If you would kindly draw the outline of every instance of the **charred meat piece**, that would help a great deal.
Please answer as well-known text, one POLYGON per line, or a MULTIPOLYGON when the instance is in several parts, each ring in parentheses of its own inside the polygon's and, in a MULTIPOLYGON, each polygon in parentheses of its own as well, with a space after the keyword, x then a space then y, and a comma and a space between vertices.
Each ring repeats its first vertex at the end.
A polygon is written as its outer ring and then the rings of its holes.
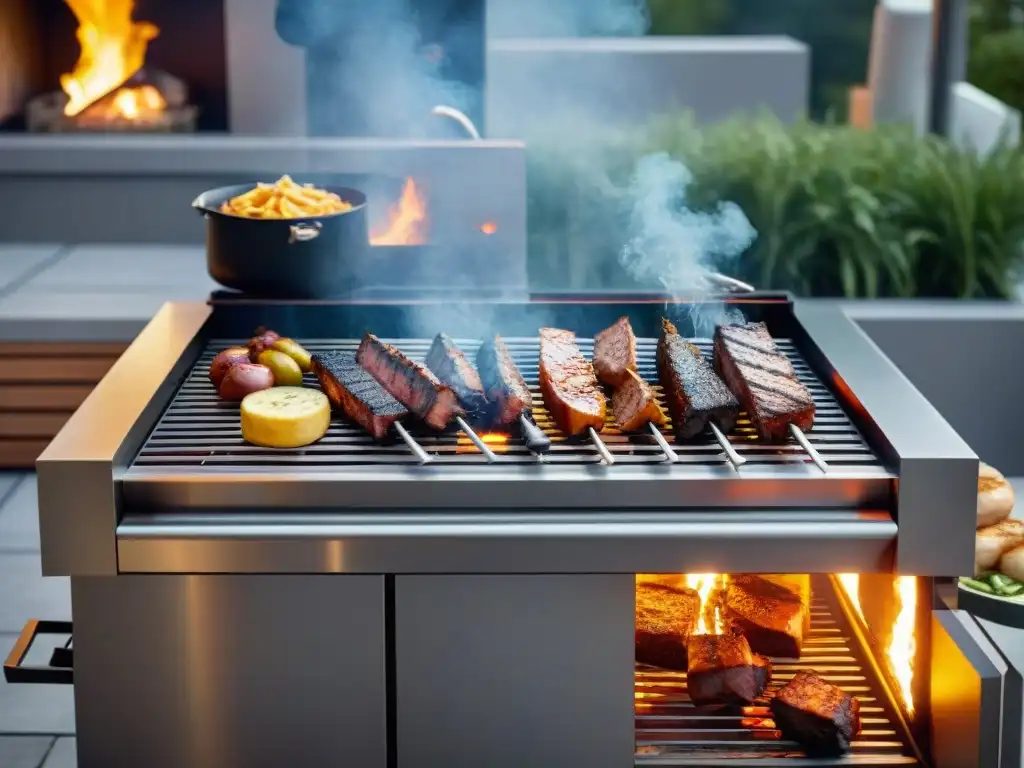
POLYGON ((799 381, 788 357, 778 350, 764 323, 753 324, 720 326, 715 330, 714 346, 716 367, 728 386, 737 397, 762 439, 774 441, 785 440, 789 435, 788 425, 792 424, 805 432, 813 426, 815 407, 812 396, 805 385, 799 381))
POLYGON ((372 334, 366 333, 355 355, 359 365, 369 372, 383 387, 392 396, 434 429, 443 430, 454 416, 462 413, 456 394, 451 388, 441 383, 431 371, 411 360, 395 347, 382 341, 372 334))
POLYGON ((312 368, 318 379, 322 390, 335 408, 340 409, 346 416, 360 425, 376 439, 383 439, 394 422, 406 416, 409 412, 375 379, 356 362, 355 352, 326 352, 312 355, 312 368))
POLYGON ((687 670, 687 639, 696 629, 701 602, 700 597, 695 590, 655 583, 638 583, 636 587, 635 628, 635 657, 637 662, 674 670, 687 670))
POLYGON ((440 332, 435 338, 425 359, 425 365, 444 384, 450 387, 455 393, 462 408, 475 419, 485 415, 487 403, 483 385, 477 371, 468 360, 463 352, 450 337, 440 332))
POLYGON ((803 638, 808 624, 809 603, 800 595, 767 579, 750 575, 738 575, 731 578, 727 587, 724 603, 723 616, 735 630, 745 636, 754 652, 774 657, 796 658, 800 656, 803 638))
POLYGON ((490 340, 484 342, 477 353, 476 364, 487 399, 493 405, 492 418, 495 426, 504 426, 514 423, 522 413, 531 411, 533 406, 532 394, 501 337, 496 335, 490 340))
POLYGON ((690 636, 687 641, 687 683, 690 699, 696 706, 721 705, 748 705, 753 703, 759 694, 753 658, 749 644, 743 635, 729 633, 718 635, 705 634, 690 636))
POLYGON ((635 431, 649 422, 659 426, 664 425, 667 421, 667 416, 657 401, 654 391, 638 374, 630 372, 622 384, 616 387, 612 395, 612 404, 613 418, 621 431, 635 431))
POLYGON ((577 346, 575 336, 571 331, 543 327, 540 331, 540 354, 539 375, 541 388, 548 411, 561 430, 569 436, 579 435, 591 427, 600 432, 604 425, 606 413, 606 399, 597 381, 592 364, 584 358, 577 346))
POLYGON ((768 657, 754 653, 752 655, 757 697, 762 696, 770 683, 771 683, 773 671, 771 661, 768 657))
POLYGON ((704 431, 710 420, 726 432, 730 431, 735 424, 739 411, 739 401, 715 372, 698 348, 682 337, 671 322, 663 318, 657 353, 658 373, 672 418, 674 430, 680 439, 690 439, 704 431))
POLYGON ((597 334, 594 339, 593 365, 598 379, 603 383, 617 388, 628 381, 630 372, 637 372, 636 338, 627 317, 621 317, 615 324, 597 334))
POLYGON ((860 732, 860 705, 858 700, 809 671, 798 671, 791 681, 781 688, 771 702, 770 707, 776 725, 785 739, 798 742, 809 756, 838 756, 850 750, 852 740, 860 732))

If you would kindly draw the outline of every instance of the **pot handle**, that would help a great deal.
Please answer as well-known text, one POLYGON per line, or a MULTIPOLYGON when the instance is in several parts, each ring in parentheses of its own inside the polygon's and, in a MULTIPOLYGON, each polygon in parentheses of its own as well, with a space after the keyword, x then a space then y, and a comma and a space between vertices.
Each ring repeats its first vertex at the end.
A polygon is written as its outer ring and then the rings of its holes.
POLYGON ((203 195, 201 194, 192 201, 191 206, 199 215, 205 216, 206 214, 204 207, 203 195))
POLYGON ((308 223, 294 224, 289 227, 289 244, 305 242, 315 239, 320 233, 322 229, 322 223, 318 221, 308 223))

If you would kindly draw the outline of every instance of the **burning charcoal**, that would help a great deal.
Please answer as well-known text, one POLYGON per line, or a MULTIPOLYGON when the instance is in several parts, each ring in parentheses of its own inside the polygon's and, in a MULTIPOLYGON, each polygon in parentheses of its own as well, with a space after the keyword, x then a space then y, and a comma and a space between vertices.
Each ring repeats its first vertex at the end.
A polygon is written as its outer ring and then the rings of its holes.
POLYGON ((636 662, 681 671, 687 669, 687 638, 695 631, 701 604, 700 597, 696 591, 683 587, 675 587, 654 583, 638 583, 636 589, 635 627, 636 662))
POLYGON ((860 706, 858 700, 809 671, 800 671, 795 674, 791 681, 781 688, 771 702, 770 707, 776 725, 784 738, 799 743, 809 756, 838 756, 850 750, 852 740, 860 731, 860 706))
POLYGON ((746 639, 741 635, 732 633, 718 635, 706 634, 689 636, 686 644, 688 661, 687 682, 690 699, 696 706, 723 705, 748 705, 753 703, 760 693, 751 649, 746 639))
POLYGON ((734 629, 745 636, 754 652, 774 657, 799 658, 808 620, 808 603, 804 597, 766 578, 758 576, 742 575, 733 577, 728 584, 724 604, 724 616, 734 629))

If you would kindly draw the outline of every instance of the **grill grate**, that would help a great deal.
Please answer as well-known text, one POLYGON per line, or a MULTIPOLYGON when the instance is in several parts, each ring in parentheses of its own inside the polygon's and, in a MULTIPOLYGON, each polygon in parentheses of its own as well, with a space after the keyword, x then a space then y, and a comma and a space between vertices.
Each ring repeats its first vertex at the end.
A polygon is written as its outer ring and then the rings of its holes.
POLYGON ((875 766, 918 766, 889 713, 883 689, 864 662, 863 650, 852 636, 837 605, 820 597, 832 589, 817 579, 811 605, 810 634, 805 638, 802 659, 773 659, 773 681, 765 697, 737 713, 692 705, 687 692, 686 674, 638 665, 635 674, 636 765, 764 767, 777 765, 822 766, 832 765, 875 766), (839 759, 807 759, 796 743, 780 740, 767 705, 774 692, 801 670, 812 670, 859 699, 861 705, 862 729, 849 754, 839 759))
MULTIPOLYGON (((247 444, 241 438, 237 403, 220 402, 205 372, 217 351, 241 343, 236 340, 211 340, 135 459, 134 465, 153 468, 196 467, 275 467, 398 464, 419 464, 403 443, 376 443, 358 426, 336 415, 327 436, 314 445, 294 450, 267 449, 247 444)), ((830 467, 877 468, 881 465, 834 397, 807 365, 790 340, 777 340, 780 349, 790 356, 799 377, 811 390, 817 409, 816 423, 807 438, 830 467)), ((602 460, 592 444, 585 439, 567 438, 557 430, 547 413, 538 389, 538 339, 512 338, 504 341, 534 392, 536 405, 535 419, 553 441, 552 450, 544 459, 551 464, 597 464, 602 460)), ((728 438, 737 452, 747 460, 747 466, 810 463, 808 455, 795 441, 776 445, 762 443, 744 415, 728 438)), ((474 463, 486 461, 464 433, 455 429, 441 433, 409 427, 420 444, 436 458, 434 465, 474 463)), ((664 456, 651 434, 624 434, 615 428, 610 419, 601 437, 619 464, 663 462, 664 456)), ((663 430, 679 457, 681 472, 687 463, 708 466, 727 464, 727 457, 710 434, 686 443, 676 442, 668 426, 663 430)), ((535 459, 516 432, 508 435, 479 431, 503 463, 535 463, 535 459)), ((638 369, 647 382, 656 383, 655 339, 638 339, 638 369)), ((356 349, 359 340, 307 340, 301 342, 310 352, 356 349)), ((422 361, 430 345, 430 339, 390 339, 414 360, 422 361)), ((472 359, 480 342, 461 340, 457 341, 472 359)), ((579 345, 586 357, 592 355, 593 340, 580 338, 579 345)), ((695 342, 709 357, 712 343, 699 339, 695 342)), ((314 376, 307 375, 306 386, 317 386, 314 376)))

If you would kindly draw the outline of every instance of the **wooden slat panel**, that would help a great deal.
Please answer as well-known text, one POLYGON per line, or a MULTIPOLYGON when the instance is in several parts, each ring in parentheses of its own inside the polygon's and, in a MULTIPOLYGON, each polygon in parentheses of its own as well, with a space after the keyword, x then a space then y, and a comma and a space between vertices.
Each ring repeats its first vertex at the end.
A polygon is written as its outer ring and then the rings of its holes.
POLYGON ((49 443, 50 439, 0 439, 0 468, 11 469, 33 469, 36 459, 49 443))
POLYGON ((92 390, 94 385, 90 383, 77 385, 0 385, 0 411, 25 411, 38 412, 53 411, 72 412, 80 405, 92 390))
POLYGON ((71 416, 71 412, 59 413, 12 413, 0 413, 0 438, 41 438, 52 439, 71 416))
POLYGON ((81 358, 68 357, 58 358, 0 358, 0 383, 9 384, 27 383, 62 384, 97 384, 112 366, 116 359, 111 357, 81 358))

